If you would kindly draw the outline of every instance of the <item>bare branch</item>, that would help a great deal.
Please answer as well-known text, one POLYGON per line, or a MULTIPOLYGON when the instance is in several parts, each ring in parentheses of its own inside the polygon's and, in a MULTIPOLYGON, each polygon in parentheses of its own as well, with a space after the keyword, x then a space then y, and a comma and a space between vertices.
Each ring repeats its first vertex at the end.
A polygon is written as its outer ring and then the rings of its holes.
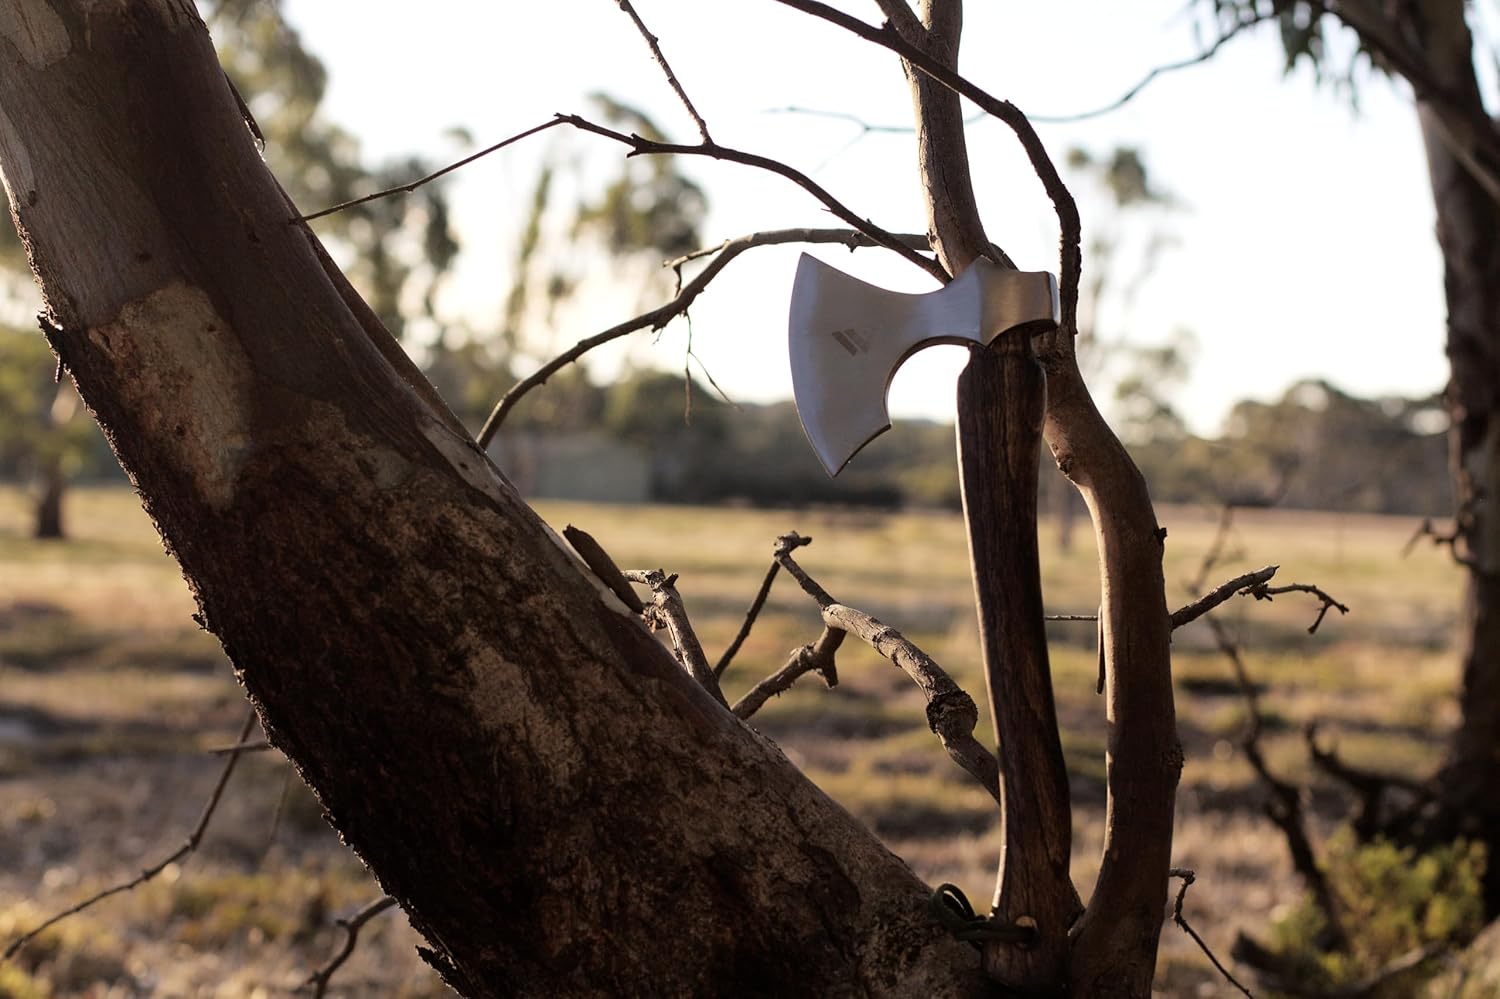
POLYGON ((1304 726, 1304 737, 1310 758, 1317 769, 1349 788, 1359 800, 1359 807, 1352 821, 1352 826, 1362 842, 1374 837, 1380 830, 1382 808, 1388 790, 1399 789, 1413 796, 1413 806, 1418 807, 1433 799, 1435 793, 1433 787, 1428 784, 1398 775, 1368 771, 1350 765, 1343 761, 1332 747, 1325 749, 1318 743, 1318 725, 1314 721, 1304 726))
POLYGON ((668 575, 661 569, 646 570, 625 570, 622 574, 627 581, 648 585, 654 596, 653 605, 645 609, 647 620, 652 626, 663 625, 668 629, 678 661, 691 676, 721 704, 728 706, 715 674, 708 664, 700 642, 690 624, 682 598, 675 588, 676 574, 668 575))
POLYGON ((1408 556, 1420 540, 1424 537, 1430 538, 1433 544, 1440 547, 1446 546, 1455 552, 1457 559, 1456 546, 1463 534, 1457 523, 1450 531, 1439 531, 1435 526, 1431 518, 1424 518, 1418 528, 1403 546, 1401 552, 1403 557, 1408 556))
POLYGON ((1225 552, 1233 522, 1235 508, 1232 503, 1224 503, 1220 509, 1214 537, 1201 560, 1197 574, 1186 585, 1189 591, 1200 591, 1207 582, 1208 575, 1219 561, 1225 557, 1225 552))
POLYGON ((835 655, 847 632, 826 625, 816 642, 802 646, 792 652, 786 664, 779 670, 759 683, 734 704, 732 712, 743 720, 750 718, 767 700, 791 688, 797 679, 809 672, 820 672, 830 689, 838 684, 835 655))
POLYGON ((410 193, 454 171, 496 151, 537 133, 565 123, 562 119, 555 118, 511 136, 481 150, 462 158, 407 184, 391 187, 323 209, 314 213, 293 217, 292 223, 303 223, 327 216, 352 207, 400 193, 410 193))
POLYGON ((1171 618, 1171 628, 1175 630, 1195 620, 1228 600, 1237 593, 1250 594, 1251 588, 1268 582, 1278 570, 1280 566, 1272 565, 1234 578, 1216 588, 1197 600, 1172 613, 1171 618))
MULTIPOLYGON (((143 870, 133 878, 100 891, 69 908, 54 915, 12 941, 0 956, 0 962, 8 960, 44 931, 62 921, 87 909, 111 896, 129 891, 153 879, 169 866, 193 853, 197 848, 218 806, 225 788, 242 754, 242 750, 236 746, 231 748, 228 757, 215 785, 196 823, 185 842, 175 851, 154 865, 143 870)), ((237 744, 245 742, 256 721, 256 713, 251 709, 237 739, 237 744)))
MULTIPOLYGON (((696 259, 720 253, 731 245, 743 244, 745 248, 793 243, 824 244, 836 243, 844 245, 852 251, 857 248, 879 246, 873 238, 856 230, 843 229, 788 228, 757 232, 725 241, 715 246, 703 248, 664 262, 664 266, 680 271, 682 265, 696 259)), ((914 251, 927 251, 931 246, 926 234, 893 234, 895 238, 914 251)))
POLYGON ((651 51, 653 57, 662 70, 669 84, 693 120, 704 143, 712 143, 706 123, 697 110, 676 77, 660 48, 658 37, 649 31, 629 0, 616 0, 618 6, 630 16, 651 51))
MULTIPOLYGON (((910 134, 914 132, 914 127, 910 125, 890 125, 869 123, 859 116, 849 112, 811 108, 794 105, 765 109, 770 113, 803 115, 845 121, 858 127, 861 135, 870 133, 885 134, 910 134)), ((984 117, 981 112, 974 120, 984 117)))
POLYGON ((1344 616, 1349 612, 1349 608, 1335 599, 1315 585, 1294 583, 1278 587, 1269 587, 1263 584, 1249 588, 1247 592, 1258 600, 1270 601, 1277 595, 1292 592, 1306 592, 1317 596, 1322 603, 1313 624, 1308 627, 1308 634, 1315 634, 1330 609, 1335 608, 1344 616))
POLYGON ((929 725, 953 760, 980 783, 996 800, 1000 800, 998 763, 994 755, 973 737, 973 730, 978 720, 978 709, 971 696, 955 683, 933 659, 895 630, 866 613, 839 603, 792 559, 790 551, 811 541, 792 532, 778 539, 774 554, 780 564, 818 604, 826 627, 851 633, 903 670, 921 689, 927 700, 926 714, 929 725))
POLYGON ((371 901, 352 916, 338 919, 336 924, 345 930, 345 938, 339 951, 323 966, 309 976, 301 988, 312 990, 314 999, 321 999, 325 996, 332 976, 351 956, 357 944, 360 931, 367 922, 396 905, 395 898, 387 896, 371 901))
POLYGON ((786 164, 771 158, 706 141, 695 146, 653 141, 634 134, 627 134, 602 126, 576 115, 557 116, 577 129, 611 139, 630 147, 632 155, 695 155, 750 166, 776 174, 790 180, 811 194, 832 213, 854 228, 867 235, 877 244, 894 251, 946 284, 950 278, 940 265, 909 248, 892 234, 867 219, 861 218, 805 174, 786 164))
MULTIPOLYGON (((847 230, 782 230, 773 232, 751 234, 727 241, 717 249, 717 255, 669 302, 577 343, 510 388, 496 405, 477 436, 480 449, 487 449, 506 417, 525 394, 545 382, 559 370, 600 345, 645 328, 659 330, 677 316, 684 314, 698 296, 726 265, 742 252, 756 246, 799 241, 790 234, 806 232, 816 235, 834 233, 838 237, 812 238, 808 242, 849 242, 851 246, 866 244, 849 235, 847 230)), ((881 245, 870 237, 861 235, 873 245, 881 245)), ((907 236, 898 238, 908 240, 915 238, 907 236)), ((681 260, 670 263, 680 266, 681 260)))
POLYGON ((268 751, 274 748, 269 742, 263 739, 253 739, 225 746, 212 747, 207 750, 210 755, 224 756, 239 753, 268 751))
POLYGON ((1188 888, 1196 881, 1196 872, 1185 868, 1173 868, 1169 873, 1171 877, 1179 878, 1182 882, 1173 906, 1173 921, 1191 937, 1223 977, 1247 997, 1253 998, 1252 993, 1228 971, 1200 936, 1188 923, 1182 913, 1188 888))
POLYGON ((1081 228, 1076 204, 1037 134, 1024 114, 1013 104, 994 97, 905 40, 897 29, 889 23, 877 28, 816 0, 775 0, 782 4, 827 21, 899 55, 922 72, 970 100, 987 113, 1002 120, 1017 136, 1031 164, 1053 204, 1060 223, 1060 294, 1063 328, 1076 332, 1078 288, 1081 266, 1081 228))
POLYGON ((831 212, 858 231, 867 235, 873 243, 891 249, 946 284, 950 277, 937 262, 924 257, 888 231, 859 216, 805 174, 775 159, 723 146, 706 139, 696 146, 653 141, 635 134, 626 134, 595 123, 574 114, 557 114, 550 121, 521 132, 410 183, 390 188, 307 215, 294 217, 292 223, 310 221, 356 205, 399 193, 408 193, 456 169, 540 131, 563 124, 622 143, 630 148, 630 155, 697 155, 762 169, 790 180, 811 194, 831 212))
POLYGON ((765 575, 758 591, 753 599, 739 630, 714 667, 715 675, 721 677, 749 634, 759 614, 763 608, 780 567, 779 563, 773 560, 765 575))
POLYGON ((1222 47, 1244 30, 1279 16, 1279 12, 1268 11, 1255 13, 1238 21, 1224 32, 1207 48, 1192 57, 1154 67, 1141 79, 1111 103, 1085 112, 1059 115, 1029 115, 1033 122, 1049 124, 1073 123, 1097 117, 1116 111, 1133 99, 1159 76, 1199 65, 1213 58, 1222 47))
POLYGON ((1266 763, 1259 744, 1264 725, 1257 695, 1238 647, 1222 624, 1214 616, 1205 619, 1213 633, 1219 649, 1230 662, 1247 707, 1246 725, 1240 741, 1247 760, 1271 795, 1265 813, 1283 833, 1294 868, 1310 891, 1325 920, 1322 944, 1332 948, 1341 947, 1346 939, 1337 899, 1318 862, 1307 831, 1300 790, 1295 786, 1276 777, 1266 763))

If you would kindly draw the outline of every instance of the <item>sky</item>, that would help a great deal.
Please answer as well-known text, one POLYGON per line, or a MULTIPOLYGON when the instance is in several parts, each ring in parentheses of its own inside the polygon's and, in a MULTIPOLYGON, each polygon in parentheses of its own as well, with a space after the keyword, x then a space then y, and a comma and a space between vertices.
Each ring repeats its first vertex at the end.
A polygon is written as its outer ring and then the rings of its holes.
MULTIPOLYGON (((1317 84, 1306 69, 1285 77, 1275 26, 1265 25, 1231 41, 1207 64, 1161 76, 1119 111, 1074 124, 1036 125, 1056 162, 1076 145, 1102 156, 1120 144, 1140 148, 1153 178, 1180 206, 1163 220, 1174 242, 1130 302, 1105 302, 1099 325, 1104 341, 1148 345, 1192 334, 1191 369, 1172 397, 1194 431, 1217 434, 1230 405, 1242 398, 1274 399, 1298 378, 1321 377, 1354 394, 1428 394, 1446 382, 1442 277, 1421 140, 1407 88, 1366 73, 1354 109, 1347 94, 1317 84)), ((696 133, 628 17, 610 0, 480 3, 469 0, 284 0, 285 11, 329 69, 328 115, 356 134, 372 159, 418 152, 438 161, 459 155, 448 128, 462 125, 481 147, 565 112, 587 112, 586 94, 600 89, 648 111, 675 139, 692 142, 696 133)), ((633 0, 719 143, 781 158, 805 171, 853 209, 892 231, 925 231, 911 134, 865 134, 848 121, 782 112, 788 105, 847 114, 876 125, 909 125, 909 92, 895 56, 770 0, 633 0)), ((1193 56, 1205 41, 1184 0, 1055 0, 1033 3, 970 0, 959 69, 974 82, 1032 115, 1064 115, 1106 106, 1156 66, 1193 56)), ((789 398, 791 385, 785 346, 787 304, 799 249, 767 247, 746 252, 723 272, 692 310, 693 349, 731 399, 749 401, 789 398)), ((510 281, 509 264, 538 164, 556 142, 579 155, 619 156, 623 146, 552 130, 463 169, 451 189, 464 255, 445 306, 480 329, 493 328, 510 281)), ((1057 270, 1057 226, 1049 203, 1009 130, 983 120, 969 130, 970 156, 987 233, 1024 269, 1057 270)), ((808 194, 780 178, 734 164, 695 160, 684 165, 712 199, 705 243, 766 229, 837 224, 808 194)), ((935 348, 909 360, 891 389, 892 413, 950 420, 959 349, 935 348)), ((814 254, 867 280, 905 291, 931 290, 932 278, 886 251, 821 248, 814 254)), ((606 295, 547 335, 559 349, 627 317, 635 298, 606 295)), ((630 358, 681 370, 687 330, 680 321, 654 340, 641 333, 630 358)), ((1085 240, 1109 219, 1093 207, 1080 180, 1085 240)), ((880 19, 872 0, 841 0, 835 5, 874 24, 880 19)), ((1124 259, 1110 280, 1123 285, 1140 262, 1124 259)))

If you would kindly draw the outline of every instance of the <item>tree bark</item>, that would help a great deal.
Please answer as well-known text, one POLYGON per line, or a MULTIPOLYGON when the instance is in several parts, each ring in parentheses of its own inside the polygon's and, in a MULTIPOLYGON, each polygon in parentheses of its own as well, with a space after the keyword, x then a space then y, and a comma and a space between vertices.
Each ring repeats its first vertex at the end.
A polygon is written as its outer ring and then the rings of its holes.
POLYGON ((1500 913, 1500 806, 1494 791, 1494 776, 1500 760, 1500 510, 1496 506, 1500 491, 1500 206, 1453 146, 1455 129, 1445 122, 1456 115, 1487 120, 1474 68, 1473 40, 1465 22, 1462 2, 1425 2, 1424 31, 1407 34, 1422 39, 1425 61, 1443 94, 1443 100, 1418 100, 1419 118, 1427 154, 1437 220, 1437 236, 1444 260, 1448 355, 1452 372, 1446 396, 1451 421, 1450 451, 1466 584, 1459 625, 1462 674, 1460 723, 1451 738, 1445 763, 1434 782, 1442 808, 1419 832, 1421 838, 1433 840, 1465 836, 1482 838, 1490 851, 1484 891, 1490 914, 1500 913))
POLYGON ((432 397, 384 333, 350 299, 258 157, 191 0, 12 0, 0 23, 0 157, 7 193, 45 297, 52 345, 109 438, 196 595, 204 624, 221 639, 271 738, 318 793, 333 823, 408 913, 446 980, 465 995, 711 994, 976 996, 986 994, 975 950, 950 938, 927 913, 927 887, 765 741, 696 686, 614 595, 590 578, 432 397))
MULTIPOLYGON (((1072 996, 1149 996, 1168 891, 1176 789, 1183 757, 1176 730, 1170 663, 1170 629, 1162 567, 1164 531, 1159 528, 1145 480, 1094 404, 1077 366, 1071 328, 1038 338, 1038 351, 1046 376, 1044 437, 1060 467, 1083 497, 1094 524, 1101 579, 1100 634, 1105 675, 1108 797, 1103 861, 1089 904, 1069 929, 1063 961, 1046 965, 1066 982, 1054 986, 1072 996)), ((955 275, 981 254, 1005 259, 984 234, 973 193, 959 96, 907 65, 918 128, 918 161, 928 199, 929 232, 943 266, 955 275)), ((1056 830, 1057 814, 1068 815, 1067 788, 1050 788, 1044 746, 1058 735, 1048 687, 1046 711, 1034 711, 1028 734, 1035 771, 1029 791, 1045 803, 1038 825, 1049 829, 1046 845, 1030 839, 1016 857, 1007 842, 1003 865, 1016 865, 1055 895, 1073 891, 1066 869, 1070 836, 1056 830)), ((900 15, 905 0, 878 0, 904 39, 947 66, 956 67, 962 20, 960 0, 922 0, 916 19, 900 15)), ((1005 395, 997 364, 988 352, 974 352, 959 382, 960 421, 967 405, 997 405, 1005 395)), ((986 951, 986 970, 1003 981, 1020 980, 1033 987, 1040 962, 1018 960, 993 944, 986 951)), ((1013 737, 1002 732, 1001 754, 1015 751, 1004 742, 1013 737)), ((998 468, 991 488, 1004 488, 998 468)), ((996 898, 1000 916, 1011 916, 996 898)))

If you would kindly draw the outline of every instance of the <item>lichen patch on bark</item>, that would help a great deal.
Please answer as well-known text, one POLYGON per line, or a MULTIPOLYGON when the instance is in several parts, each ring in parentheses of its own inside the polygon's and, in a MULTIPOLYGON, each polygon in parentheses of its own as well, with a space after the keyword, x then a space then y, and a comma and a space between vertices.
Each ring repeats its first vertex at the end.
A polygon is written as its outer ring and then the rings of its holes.
MULTIPOLYGON (((539 702, 519 679, 523 668, 507 659, 477 630, 469 627, 459 637, 456 650, 467 668, 469 682, 465 694, 473 708, 473 716, 488 732, 501 733, 515 730, 518 726, 526 732, 528 747, 557 781, 568 783, 578 776, 584 756, 576 731, 566 722, 556 718, 552 705, 539 702)), ((532 669, 545 669, 544 664, 532 669)))
POLYGON ((62 20, 47 0, 9 0, 0 6, 0 35, 15 46, 24 61, 36 68, 42 68, 60 59, 67 54, 71 47, 69 36, 62 20))
POLYGON ((181 282, 174 282, 124 306, 113 320, 87 330, 90 343, 109 358, 117 376, 120 396, 140 416, 141 430, 180 466, 213 508, 225 509, 233 499, 236 482, 251 445, 251 386, 253 375, 246 354, 204 291, 181 282))

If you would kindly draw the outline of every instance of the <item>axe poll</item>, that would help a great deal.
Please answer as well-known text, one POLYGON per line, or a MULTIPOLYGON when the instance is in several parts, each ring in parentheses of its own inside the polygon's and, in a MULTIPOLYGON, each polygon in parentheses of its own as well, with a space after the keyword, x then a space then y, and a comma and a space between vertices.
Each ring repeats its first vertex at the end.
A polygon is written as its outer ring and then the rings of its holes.
POLYGON ((915 351, 938 342, 970 346, 970 362, 958 380, 957 438, 961 485, 989 696, 999 747, 1003 847, 992 917, 1037 930, 1033 947, 986 948, 985 965, 1008 979, 1045 978, 1065 954, 1067 929, 1080 909, 1069 875, 1071 823, 1066 771, 1057 732, 1045 636, 1036 535, 1038 461, 1046 392, 1045 377, 1034 355, 1032 336, 1056 328, 1059 320, 1058 287, 1051 273, 1007 270, 981 257, 944 287, 925 294, 904 294, 873 286, 804 254, 798 265, 789 314, 789 344, 796 405, 810 443, 827 472, 835 476, 864 445, 890 427, 886 393, 897 369, 915 351), (1007 865, 1006 852, 1025 859, 1007 865))

